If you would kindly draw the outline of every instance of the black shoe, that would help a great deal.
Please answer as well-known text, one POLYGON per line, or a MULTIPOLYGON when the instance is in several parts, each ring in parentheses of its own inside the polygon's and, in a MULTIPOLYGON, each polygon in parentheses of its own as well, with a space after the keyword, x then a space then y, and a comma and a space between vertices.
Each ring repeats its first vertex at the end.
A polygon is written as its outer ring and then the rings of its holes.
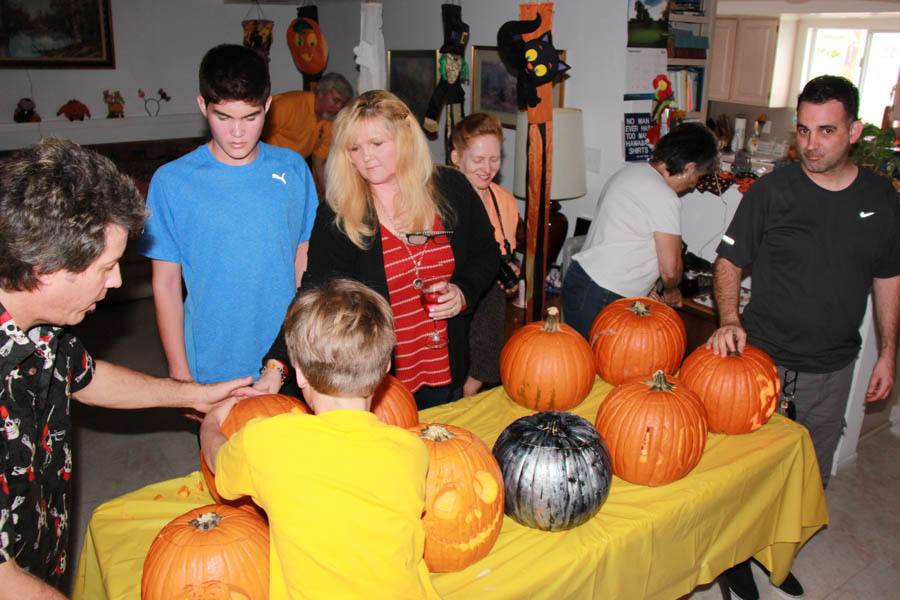
POLYGON ((804 589, 800 583, 792 573, 789 573, 786 579, 781 585, 776 587, 776 589, 781 596, 790 599, 799 599, 805 597, 804 589))
POLYGON ((723 575, 730 591, 731 595, 739 600, 759 600, 759 594, 753 578, 750 561, 746 560, 725 571, 723 575))

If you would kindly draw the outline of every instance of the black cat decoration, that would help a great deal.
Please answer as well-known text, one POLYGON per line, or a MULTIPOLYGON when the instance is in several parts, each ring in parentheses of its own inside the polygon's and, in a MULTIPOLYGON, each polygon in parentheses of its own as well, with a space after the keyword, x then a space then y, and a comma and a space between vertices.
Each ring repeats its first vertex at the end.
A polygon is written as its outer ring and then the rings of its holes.
POLYGON ((508 71, 517 77, 517 103, 520 108, 536 106, 540 101, 536 88, 554 80, 558 74, 568 70, 570 66, 561 60, 552 42, 552 34, 550 30, 538 38, 526 42, 522 39, 523 34, 534 32, 541 26, 541 18, 539 14, 534 20, 510 21, 504 24, 498 32, 497 37, 499 54, 508 71))

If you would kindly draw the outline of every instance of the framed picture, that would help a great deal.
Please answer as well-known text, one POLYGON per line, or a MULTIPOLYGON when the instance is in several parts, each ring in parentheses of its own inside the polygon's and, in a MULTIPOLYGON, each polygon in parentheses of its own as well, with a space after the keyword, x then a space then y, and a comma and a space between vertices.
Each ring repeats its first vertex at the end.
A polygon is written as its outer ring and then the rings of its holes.
MULTIPOLYGON (((516 93, 516 77, 509 72, 501 60, 496 46, 472 46, 471 113, 482 112, 490 114, 498 118, 505 128, 516 129, 516 115, 518 111, 516 93)), ((564 79, 568 76, 562 72, 553 83, 553 107, 562 107, 564 99, 564 79)), ((565 60, 566 50, 558 50, 560 59, 565 60)))
POLYGON ((395 94, 409 106, 419 123, 422 124, 429 101, 439 80, 438 69, 438 51, 434 49, 428 50, 388 50, 388 90, 395 94))
POLYGON ((112 24, 110 14, 110 0, 55 0, 51 2, 35 2, 31 0, 6 0, 1 3, 3 16, 0 20, 0 68, 115 68, 112 38, 112 24))

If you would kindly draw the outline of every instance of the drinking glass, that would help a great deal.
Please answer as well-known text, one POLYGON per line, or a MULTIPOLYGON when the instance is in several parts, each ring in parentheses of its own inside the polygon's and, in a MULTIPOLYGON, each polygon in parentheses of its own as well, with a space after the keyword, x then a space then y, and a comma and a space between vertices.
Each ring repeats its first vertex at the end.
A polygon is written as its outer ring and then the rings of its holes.
MULTIPOLYGON (((438 298, 445 293, 448 281, 445 277, 425 280, 423 287, 419 290, 421 303, 427 315, 430 307, 439 305, 438 298)), ((426 347, 433 349, 439 349, 447 346, 448 342, 446 333, 440 331, 437 324, 436 320, 432 319, 434 330, 426 342, 426 347)))

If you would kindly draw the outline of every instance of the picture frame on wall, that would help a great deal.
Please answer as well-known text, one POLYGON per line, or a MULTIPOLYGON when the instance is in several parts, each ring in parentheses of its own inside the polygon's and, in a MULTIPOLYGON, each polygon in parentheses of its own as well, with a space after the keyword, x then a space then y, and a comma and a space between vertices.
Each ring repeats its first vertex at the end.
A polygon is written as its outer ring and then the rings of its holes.
MULTIPOLYGON (((518 111, 516 93, 516 77, 508 71, 500 58, 498 48, 494 46, 472 46, 471 91, 471 113, 482 112, 496 116, 505 128, 516 129, 516 115, 518 111)), ((564 89, 566 74, 562 72, 553 83, 553 107, 564 107, 564 89)), ((558 50, 560 59, 564 61, 566 56, 566 50, 558 50)))
POLYGON ((388 89, 406 103, 415 116, 421 126, 429 101, 439 80, 438 65, 438 52, 435 48, 427 50, 388 50, 388 89))
POLYGON ((110 0, 56 0, 52 2, 5 2, 3 17, 0 21, 0 68, 114 68, 115 64, 110 6, 110 0))

